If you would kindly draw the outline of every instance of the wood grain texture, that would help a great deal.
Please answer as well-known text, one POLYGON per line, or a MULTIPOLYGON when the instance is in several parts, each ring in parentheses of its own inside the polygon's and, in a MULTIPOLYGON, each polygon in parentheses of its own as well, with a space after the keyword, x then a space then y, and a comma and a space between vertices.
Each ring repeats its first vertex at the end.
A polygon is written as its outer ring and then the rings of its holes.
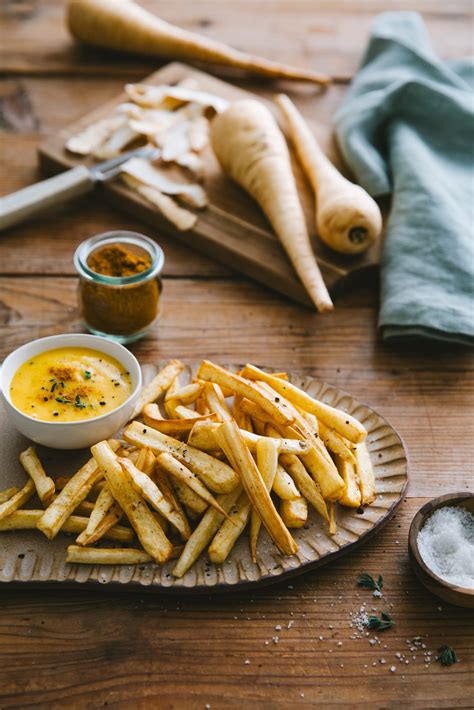
POLYGON ((178 600, 168 596, 107 594, 81 592, 2 592, 0 645, 3 650, 0 672, 2 708, 97 708, 107 706, 149 708, 241 708, 253 704, 264 709, 299 707, 392 708, 401 703, 412 709, 471 707, 471 675, 474 664, 474 628, 464 612, 439 601, 420 586, 409 565, 405 543, 409 522, 425 499, 409 498, 389 526, 360 550, 328 567, 276 587, 233 596, 178 600), (390 610, 397 625, 380 637, 381 644, 370 645, 367 637, 353 640, 352 615, 363 605, 390 610), (433 657, 441 644, 449 643, 457 650, 461 663, 447 669, 434 662, 425 665, 423 652, 409 653, 410 664, 402 666, 395 654, 407 650, 406 640, 419 635, 433 657), (356 588, 355 576, 365 568, 373 574, 384 573, 384 598, 375 601, 369 591, 356 588), (388 669, 396 664, 395 674, 388 669))
MULTIPOLYGON (((404 437, 410 455, 412 476, 407 498, 391 523, 363 548, 321 570, 275 588, 232 597, 177 601, 163 596, 48 592, 3 592, 0 620, 0 707, 5 708, 92 708, 109 706, 141 708, 239 708, 251 705, 265 709, 324 706, 330 708, 471 708, 474 667, 474 627, 469 613, 441 602, 424 589, 411 571, 406 547, 409 525, 416 511, 433 496, 474 488, 473 366, 471 352, 458 347, 429 344, 386 346, 376 334, 377 289, 368 284, 339 299, 330 319, 313 314, 245 280, 230 278, 230 272, 195 254, 189 259, 186 250, 156 234, 168 256, 164 319, 157 333, 134 348, 142 361, 151 363, 169 356, 183 356, 188 362, 206 354, 221 362, 253 359, 263 365, 302 370, 350 391, 385 415, 404 437), (351 616, 363 602, 391 612, 397 624, 372 646, 367 639, 352 639, 351 616), (355 577, 364 570, 385 576, 383 605, 355 586, 355 577), (424 651, 435 651, 443 642, 454 646, 461 662, 450 668, 424 663, 424 651), (406 651, 406 640, 422 634, 426 649, 403 668, 394 653, 406 651), (292 629, 274 629, 294 621, 292 629)), ((154 2, 165 18, 281 60, 319 68, 347 79, 360 59, 373 15, 385 9, 421 9, 435 48, 443 56, 460 56, 471 52, 470 3, 466 0, 403 0, 383 3, 378 0, 312 0, 289 2, 251 0, 154 2)), ((30 112, 38 119, 34 132, 15 133, 18 123, 1 135, 0 188, 4 194, 37 179, 35 149, 39 140, 116 94, 125 80, 137 80, 158 66, 153 62, 73 51, 62 26, 62 0, 7 0, 0 4, 0 66, 27 90, 30 112)), ((110 226, 146 227, 95 201, 86 201, 0 236, 0 272, 14 276, 0 278, 0 357, 31 338, 79 327, 75 310, 75 281, 68 277, 73 247, 83 238, 110 226)), ((344 89, 334 87, 323 97, 294 85, 291 92, 308 118, 330 118, 344 89)), ((247 81, 242 85, 270 96, 272 87, 247 81)))
MULTIPOLYGON (((245 51, 327 73, 343 81, 349 80, 359 64, 361 49, 365 44, 373 16, 388 9, 421 11, 431 33, 435 48, 444 58, 470 54, 472 50, 469 21, 473 10, 469 0, 454 0, 447 4, 425 0, 363 0, 296 0, 228 0, 221 2, 214 0, 143 0, 142 4, 166 20, 225 42, 245 51)), ((64 25, 64 0, 49 0, 45 2, 29 0, 28 5, 35 7, 31 13, 15 17, 14 8, 22 3, 4 2, 0 26, 3 41, 0 56, 0 69, 7 73, 45 74, 50 73, 116 76, 148 74, 160 65, 156 59, 138 58, 80 47, 71 40, 64 25)))

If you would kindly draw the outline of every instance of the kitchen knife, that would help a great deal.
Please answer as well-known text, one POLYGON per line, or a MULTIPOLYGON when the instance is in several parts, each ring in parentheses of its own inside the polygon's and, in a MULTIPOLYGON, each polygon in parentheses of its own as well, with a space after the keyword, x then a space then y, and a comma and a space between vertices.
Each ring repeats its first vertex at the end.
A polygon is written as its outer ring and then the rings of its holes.
POLYGON ((160 149, 146 146, 122 154, 117 157, 90 167, 80 165, 67 171, 50 178, 29 186, 4 197, 0 198, 0 231, 21 222, 42 210, 91 191, 98 182, 104 182, 112 179, 120 173, 122 165, 132 157, 139 157, 151 160, 158 158, 160 154, 160 149))

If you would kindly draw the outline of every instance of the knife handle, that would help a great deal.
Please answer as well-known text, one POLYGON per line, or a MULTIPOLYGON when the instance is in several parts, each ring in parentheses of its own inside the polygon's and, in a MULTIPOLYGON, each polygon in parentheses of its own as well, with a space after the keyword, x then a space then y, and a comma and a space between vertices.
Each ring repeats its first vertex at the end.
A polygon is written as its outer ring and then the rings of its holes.
POLYGON ((93 188, 95 181, 87 167, 81 165, 60 174, 27 187, 4 197, 0 198, 0 231, 16 224, 36 214, 47 207, 53 206, 71 198, 84 194, 93 188))

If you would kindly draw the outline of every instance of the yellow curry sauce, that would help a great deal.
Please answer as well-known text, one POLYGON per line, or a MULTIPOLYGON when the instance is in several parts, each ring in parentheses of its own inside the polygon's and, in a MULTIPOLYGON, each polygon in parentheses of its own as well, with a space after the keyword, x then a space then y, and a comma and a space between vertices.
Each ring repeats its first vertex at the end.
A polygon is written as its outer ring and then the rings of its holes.
POLYGON ((35 356, 20 366, 11 380, 10 396, 13 403, 19 410, 39 420, 46 421, 72 422, 97 417, 118 407, 131 395, 132 387, 130 375, 115 358, 93 349, 73 347, 65 347, 44 352, 35 356))

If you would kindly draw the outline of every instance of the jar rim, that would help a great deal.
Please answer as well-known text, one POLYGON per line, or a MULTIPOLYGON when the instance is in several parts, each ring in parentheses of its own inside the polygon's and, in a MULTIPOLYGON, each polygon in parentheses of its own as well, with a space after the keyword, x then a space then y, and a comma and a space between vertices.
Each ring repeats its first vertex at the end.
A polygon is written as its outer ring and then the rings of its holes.
POLYGON ((74 265, 77 271, 83 278, 96 283, 106 284, 111 286, 128 285, 150 280, 161 273, 165 259, 163 251, 159 245, 148 237, 140 233, 126 230, 114 230, 98 234, 82 242, 77 248, 74 254, 74 265), (118 243, 135 245, 145 250, 151 258, 151 265, 145 270, 134 275, 120 277, 101 274, 94 271, 89 267, 87 261, 91 253, 100 246, 118 243))

